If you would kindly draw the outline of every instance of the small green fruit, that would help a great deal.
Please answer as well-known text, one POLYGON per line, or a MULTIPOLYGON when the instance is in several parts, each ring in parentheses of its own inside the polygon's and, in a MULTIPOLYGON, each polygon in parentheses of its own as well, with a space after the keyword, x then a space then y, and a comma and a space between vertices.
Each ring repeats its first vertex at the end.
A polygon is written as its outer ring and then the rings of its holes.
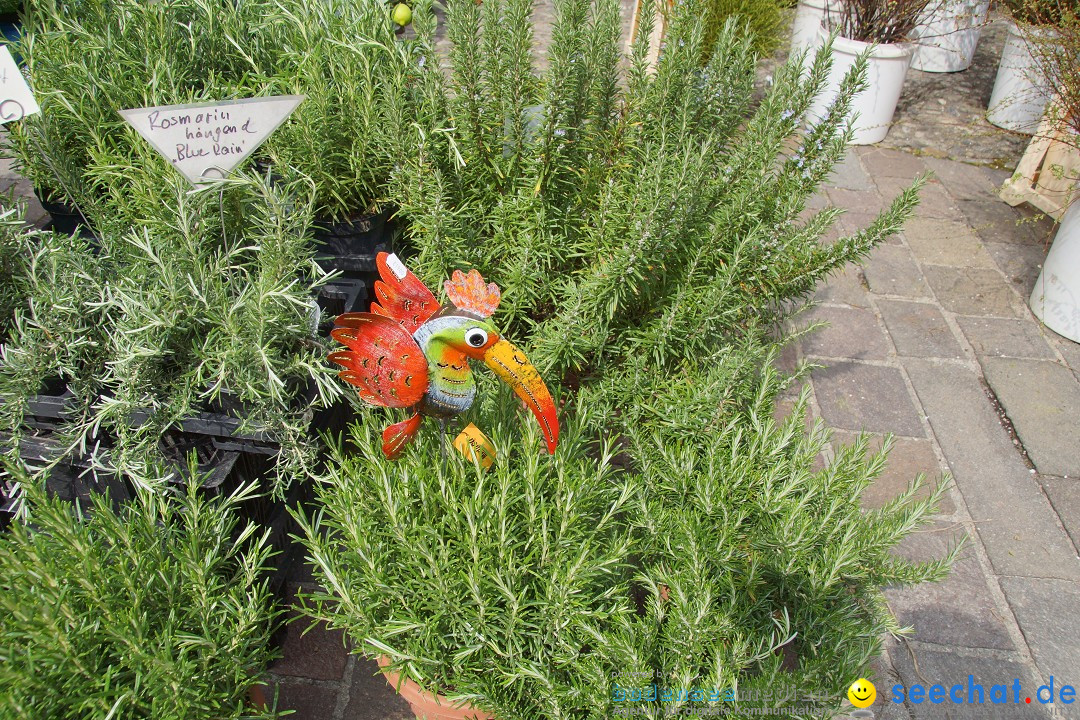
POLYGON ((406 4, 402 2, 397 4, 392 11, 392 20, 397 24, 403 27, 409 24, 412 19, 412 12, 410 7, 406 4))

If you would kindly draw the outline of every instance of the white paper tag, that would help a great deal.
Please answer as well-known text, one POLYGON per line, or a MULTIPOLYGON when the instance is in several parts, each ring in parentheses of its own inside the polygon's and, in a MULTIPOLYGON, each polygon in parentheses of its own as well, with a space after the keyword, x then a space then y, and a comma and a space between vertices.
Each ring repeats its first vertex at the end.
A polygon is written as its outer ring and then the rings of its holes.
POLYGON ((230 101, 121 110, 120 114, 193 185, 197 187, 224 177, 250 155, 295 109, 306 96, 300 95, 252 98, 230 101))
POLYGON ((8 47, 0 45, 0 124, 18 120, 27 116, 41 111, 27 82, 14 60, 8 47))
POLYGON ((387 265, 397 279, 400 280, 404 279, 408 272, 408 270, 396 255, 397 254, 391 254, 386 258, 387 265))

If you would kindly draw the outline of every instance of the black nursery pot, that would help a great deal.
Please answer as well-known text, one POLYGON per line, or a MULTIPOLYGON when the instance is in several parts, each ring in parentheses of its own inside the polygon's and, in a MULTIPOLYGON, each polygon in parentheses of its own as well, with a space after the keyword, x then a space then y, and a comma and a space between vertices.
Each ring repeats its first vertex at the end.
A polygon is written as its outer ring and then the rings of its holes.
POLYGON ((393 223, 389 220, 394 208, 387 207, 375 214, 357 215, 341 221, 316 220, 314 234, 316 249, 316 260, 324 271, 338 270, 353 278, 359 273, 373 273, 376 269, 376 255, 380 252, 393 252, 393 223))
POLYGON ((78 232, 82 237, 93 238, 97 237, 93 229, 77 208, 64 202, 54 200, 55 195, 51 190, 34 188, 34 192, 43 208, 51 216, 51 222, 46 228, 55 232, 66 235, 72 235, 78 232))

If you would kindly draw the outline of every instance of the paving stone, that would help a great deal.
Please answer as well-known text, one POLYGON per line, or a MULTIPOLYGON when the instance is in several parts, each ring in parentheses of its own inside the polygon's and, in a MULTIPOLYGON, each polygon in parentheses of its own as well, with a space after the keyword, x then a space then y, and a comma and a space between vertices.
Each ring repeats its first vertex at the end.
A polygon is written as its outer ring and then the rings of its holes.
POLYGON ((886 204, 880 194, 874 190, 851 190, 843 188, 829 188, 828 193, 829 198, 834 206, 842 208, 850 213, 854 213, 873 216, 879 213, 885 208, 886 204))
POLYGON ((796 220, 801 224, 808 222, 814 216, 823 209, 831 205, 828 196, 822 187, 817 193, 807 198, 805 208, 796 216, 796 220))
POLYGON ((987 104, 995 79, 1006 34, 1006 23, 998 13, 991 13, 990 22, 982 27, 972 66, 963 72, 951 73, 931 73, 912 70, 907 73, 902 94, 888 135, 881 144, 933 157, 954 159, 977 164, 992 164, 1012 168, 1028 144, 1031 137, 1004 131, 989 124, 985 119, 987 104))
POLYGON ((813 371, 813 383, 819 407, 826 423, 833 428, 884 433, 888 432, 911 437, 925 437, 924 431, 901 374, 897 368, 839 361, 813 371))
MULTIPOLYGON (((339 691, 334 688, 322 685, 288 682, 280 682, 278 686, 278 711, 294 711, 286 716, 291 720, 329 720, 334 713, 337 703, 339 691)), ((269 698, 274 697, 272 688, 268 693, 269 698)))
POLYGON ((971 268, 957 268, 928 265, 923 268, 925 277, 942 306, 947 310, 960 314, 978 316, 1015 317, 1017 313, 1014 304, 1020 301, 998 272, 994 270, 971 268))
POLYGON ((993 261, 973 232, 964 224, 948 220, 916 217, 908 221, 904 227, 904 236, 916 259, 923 263, 971 268, 993 268, 993 261))
POLYGON ((816 302, 824 302, 841 303, 855 307, 870 308, 869 296, 864 283, 863 271, 857 267, 850 266, 831 276, 819 288, 813 297, 816 302))
POLYGON ((905 367, 947 462, 995 571, 1002 575, 1036 576, 1080 579, 1080 562, 1067 536, 1058 526, 1054 511, 1003 427, 975 372, 964 367, 940 361, 908 358, 905 367))
POLYGON ((873 212, 864 212, 858 209, 850 209, 842 213, 839 218, 839 223, 844 234, 847 235, 853 235, 868 228, 877 219, 877 213, 873 212))
MULTIPOLYGON (((883 642, 883 653, 872 661, 868 670, 862 675, 873 683, 877 691, 877 698, 866 710, 873 712, 873 718, 880 720, 912 720, 911 714, 903 704, 891 702, 889 693, 883 693, 883 688, 890 688, 901 681, 899 674, 892 668, 885 648, 891 640, 887 635, 883 642)), ((866 716, 854 714, 858 711, 845 701, 845 706, 835 720, 859 720, 866 716)))
MULTIPOLYGON (((339 630, 329 630, 322 622, 309 629, 311 622, 300 615, 294 607, 289 610, 284 639, 281 646, 283 656, 269 669, 276 675, 325 680, 339 680, 343 675, 347 662, 348 654, 344 644, 344 634, 339 630)), ((296 589, 292 588, 286 598, 291 605, 296 602, 296 589)))
POLYGON ((906 247, 890 245, 880 245, 872 251, 863 269, 863 273, 871 291, 878 295, 885 294, 916 298, 931 298, 931 293, 920 268, 906 247))
POLYGON ((793 342, 789 342, 781 347, 781 350, 773 364, 779 370, 783 373, 789 375, 795 371, 798 365, 799 360, 797 343, 793 342))
MULTIPOLYGON (((890 587, 885 591, 890 607, 902 626, 912 626, 915 631, 913 638, 923 643, 960 647, 1011 650, 1015 647, 1008 633, 1005 619, 994 603, 986 576, 969 545, 954 564, 948 578, 936 583, 925 583, 910 587, 890 587)), ((894 552, 897 556, 915 562, 927 562, 943 558, 965 535, 955 523, 937 521, 907 536, 894 552)))
POLYGON ((1040 328, 1045 334, 1045 336, 1053 346, 1062 356, 1069 367, 1076 373, 1080 374, 1080 343, 1071 340, 1060 335, 1040 324, 1040 328))
POLYGON ((1029 318, 1019 319, 967 317, 957 315, 956 319, 963 333, 978 356, 1054 359, 1050 346, 1040 331, 1040 326, 1029 318))
POLYGON ((1050 501, 1076 548, 1080 550, 1080 478, 1066 477, 1040 476, 1040 482, 1050 501))
MULTIPOLYGON (((877 214, 866 213, 862 212, 846 212, 840 217, 839 224, 842 232, 844 236, 852 236, 870 227, 877 220, 877 214)), ((884 237, 882 245, 902 245, 903 241, 898 234, 895 234, 884 237)))
MULTIPOLYGON (((774 420, 779 424, 787 420, 794 410, 798 396, 791 394, 784 394, 777 398, 774 408, 773 415, 774 420)), ((810 430, 816 422, 818 418, 812 405, 807 404, 804 419, 804 425, 807 430, 810 430)))
POLYGON ((889 688, 901 682, 901 678, 899 674, 892 666, 887 649, 896 642, 890 637, 883 642, 883 653, 872 664, 869 678, 879 690, 879 697, 870 708, 874 713, 875 718, 882 720, 912 720, 912 716, 908 708, 904 704, 891 701, 890 693, 881 693, 879 688, 889 688))
MULTIPOLYGON (((917 684, 928 690, 934 684, 943 685, 947 693, 956 683, 962 686, 960 693, 963 703, 953 703, 947 696, 941 704, 934 704, 925 699, 919 703, 908 702, 914 716, 920 720, 1015 720, 1019 718, 1041 720, 1051 718, 1048 708, 1037 703, 1025 704, 1023 700, 1041 684, 1019 660, 965 654, 961 650, 947 649, 938 650, 921 644, 902 643, 889 651, 891 660, 906 690, 917 684), (1008 703, 993 705, 990 694, 994 685, 1006 685, 1008 703), (968 703, 969 683, 983 687, 983 703, 968 703), (1021 682, 1019 704, 1014 704, 1012 684, 1016 678, 1021 682)), ((972 688, 973 700, 978 700, 977 690, 972 688)), ((885 688, 884 692, 891 698, 892 688, 885 688)))
POLYGON ((1040 472, 1052 475, 1080 476, 1080 383, 1068 369, 1057 363, 1039 360, 987 357, 980 359, 986 379, 1011 421, 1030 458, 1040 472))
POLYGON ((836 165, 824 184, 826 186, 838 187, 853 190, 865 190, 873 188, 869 177, 861 165, 858 155, 853 148, 849 148, 843 159, 836 165))
POLYGON ((879 299, 876 303, 899 355, 904 356, 958 358, 963 357, 963 353, 949 326, 936 306, 932 304, 883 299, 879 299))
MULTIPOLYGON (((864 508, 880 508, 906 490, 919 473, 927 478, 917 494, 915 498, 922 499, 928 497, 941 479, 943 470, 934 452, 932 441, 920 438, 895 437, 883 472, 864 491, 861 497, 861 503, 864 508)), ((832 433, 832 444, 834 448, 855 444, 857 434, 838 430, 832 433)), ((955 505, 947 493, 940 501, 939 514, 950 515, 955 512, 955 505)), ((885 436, 873 433, 869 438, 869 447, 874 453, 881 449, 885 436)))
POLYGON ((1026 301, 1038 278, 1046 253, 1042 246, 1030 245, 1019 245, 1004 243, 985 243, 984 246, 994 262, 1021 297, 1026 301))
MULTIPOLYGON (((915 209, 915 217, 944 219, 954 221, 963 221, 963 217, 944 185, 937 181, 931 180, 925 184, 919 194, 919 203, 915 209)), ((904 190, 911 185, 911 179, 902 179, 890 177, 877 177, 875 181, 875 185, 888 204, 904 190)))
POLYGON ((341 720, 412 720, 414 715, 408 703, 401 698, 378 671, 378 665, 374 661, 358 657, 349 692, 349 701, 341 720))
POLYGON ((1026 210, 1024 206, 1013 208, 998 198, 980 200, 963 200, 958 203, 958 207, 967 222, 983 242, 1022 244, 1046 247, 1053 236, 1055 226, 1045 215, 1026 210))
POLYGON ((825 208, 831 205, 830 198, 825 188, 819 188, 815 193, 807 198, 806 203, 806 209, 812 211, 817 211, 825 208))
POLYGON ((1066 683, 1076 688, 1080 683, 1077 672, 1080 667, 1080 645, 1076 642, 1080 634, 1080 590, 1074 582, 1056 579, 1003 577, 1000 582, 1045 684, 1051 675, 1055 677, 1056 690, 1066 683))
POLYGON ((804 326, 816 322, 827 322, 826 326, 814 331, 802 340, 802 348, 805 355, 862 359, 885 359, 889 352, 888 341, 875 315, 871 310, 853 307, 819 306, 799 316, 800 324, 804 326))
POLYGON ((956 162, 934 158, 925 158, 925 164, 943 184, 948 187, 950 193, 957 201, 966 200, 985 200, 995 198, 1001 185, 993 175, 983 168, 956 162))
POLYGON ((922 159, 912 154, 878 146, 867 146, 862 148, 860 153, 863 166, 869 174, 875 177, 893 177, 910 180, 921 174, 926 172, 927 168, 922 159))
POLYGON ((23 199, 26 203, 25 220, 27 224, 38 227, 42 227, 52 219, 41 205, 33 191, 32 186, 29 181, 23 178, 19 178, 14 187, 16 197, 23 199))

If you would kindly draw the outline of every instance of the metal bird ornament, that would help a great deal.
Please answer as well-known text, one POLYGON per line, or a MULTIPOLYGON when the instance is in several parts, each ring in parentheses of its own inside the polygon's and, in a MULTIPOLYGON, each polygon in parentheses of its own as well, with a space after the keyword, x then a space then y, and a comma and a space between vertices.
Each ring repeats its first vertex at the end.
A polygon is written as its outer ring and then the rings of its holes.
POLYGON ((444 286, 450 303, 440 306, 433 293, 395 255, 383 252, 376 257, 381 280, 375 283, 376 300, 368 313, 349 313, 339 316, 331 337, 348 348, 331 353, 329 359, 345 368, 338 375, 357 388, 361 398, 372 405, 413 410, 411 417, 384 429, 382 448, 387 458, 394 459, 414 438, 425 415, 443 423, 468 409, 475 398, 476 386, 468 360, 481 360, 519 396, 537 418, 549 452, 555 452, 559 431, 553 399, 534 366, 520 350, 503 338, 488 320, 500 303, 500 289, 493 283, 486 284, 477 269, 465 274, 458 270, 444 286))

